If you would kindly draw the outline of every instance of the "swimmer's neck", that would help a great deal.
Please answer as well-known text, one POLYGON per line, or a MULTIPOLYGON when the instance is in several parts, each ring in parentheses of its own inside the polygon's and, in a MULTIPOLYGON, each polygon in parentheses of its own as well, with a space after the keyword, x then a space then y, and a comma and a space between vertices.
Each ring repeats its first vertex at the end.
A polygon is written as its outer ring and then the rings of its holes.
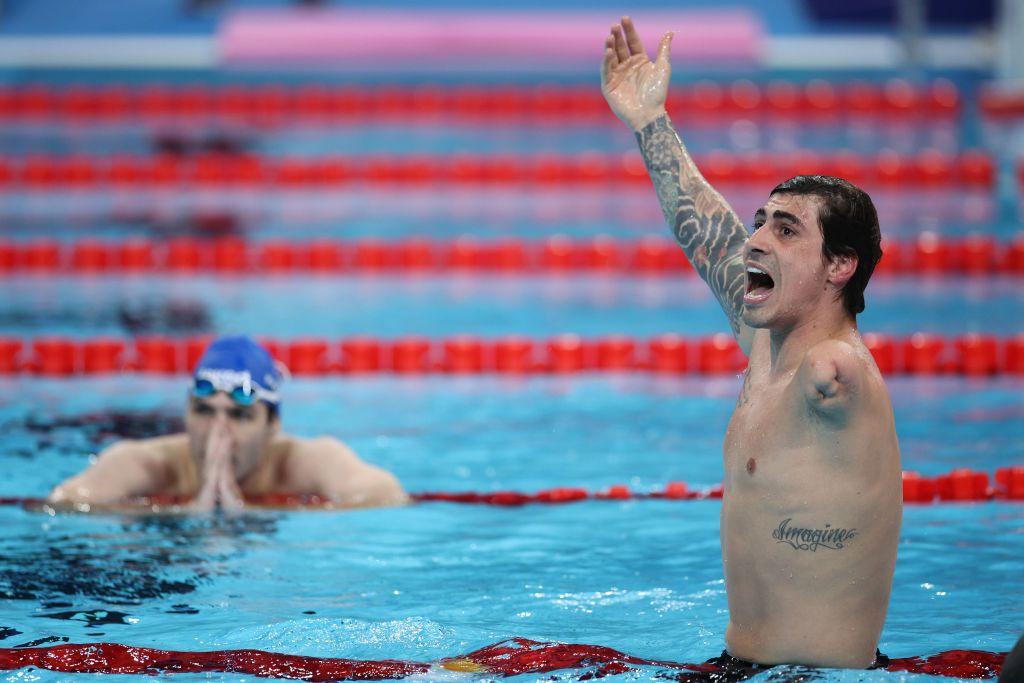
POLYGON ((809 349, 827 339, 845 338, 857 332, 856 319, 840 306, 829 308, 814 315, 804 317, 793 324, 777 328, 770 328, 770 374, 772 378, 778 378, 795 373, 809 349))

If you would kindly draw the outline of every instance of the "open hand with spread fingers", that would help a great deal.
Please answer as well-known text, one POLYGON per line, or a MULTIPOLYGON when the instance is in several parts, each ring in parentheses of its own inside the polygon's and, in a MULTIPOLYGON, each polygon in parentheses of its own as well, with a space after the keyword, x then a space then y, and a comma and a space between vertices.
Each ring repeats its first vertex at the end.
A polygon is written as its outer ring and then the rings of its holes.
POLYGON ((646 54, 639 36, 630 18, 623 17, 620 24, 613 25, 605 41, 604 57, 601 70, 602 93, 615 114, 636 132, 664 113, 671 71, 669 60, 670 47, 673 33, 666 33, 660 41, 656 60, 652 62, 646 54))

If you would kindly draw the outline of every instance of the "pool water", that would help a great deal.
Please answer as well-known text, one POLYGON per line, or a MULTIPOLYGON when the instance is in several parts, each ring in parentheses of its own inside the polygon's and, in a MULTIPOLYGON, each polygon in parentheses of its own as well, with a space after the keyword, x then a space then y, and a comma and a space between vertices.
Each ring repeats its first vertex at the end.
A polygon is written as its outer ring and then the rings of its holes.
MULTIPOLYGON (((430 661, 461 654, 511 637, 605 645, 649 660, 700 661, 721 652, 728 612, 721 568, 717 501, 594 501, 567 505, 512 508, 421 503, 406 508, 347 512, 248 513, 238 517, 184 518, 45 514, 0 506, 0 635, 2 644, 115 642, 166 649, 206 650, 250 647, 313 656, 430 661)), ((296 380, 288 388, 283 425, 298 435, 330 434, 344 440, 369 461, 391 469, 409 490, 533 490, 560 485, 597 489, 620 482, 642 491, 678 479, 703 488, 722 480, 721 438, 740 383, 736 377, 710 379, 583 375, 569 378, 388 378, 296 380)), ((1010 502, 906 507, 892 600, 880 648, 895 658, 957 648, 1006 651, 1020 634, 1024 585, 1008 578, 1020 574, 1024 508, 1010 502)), ((0 495, 39 494, 82 467, 118 431, 142 437, 174 426, 184 399, 178 378, 112 377, 69 381, 0 379, 0 465, 6 472, 0 495)), ((987 471, 1021 461, 1024 430, 1021 381, 935 378, 890 381, 905 466, 931 476, 964 464, 987 471)), ((828 680, 915 680, 911 674, 830 672, 828 680)), ((24 669, 4 674, 4 680, 62 680, 87 677, 24 669)), ((656 667, 635 674, 643 681, 660 675, 656 667)))
MULTIPOLYGON (((28 191, 0 192, 0 235, 18 243, 42 237, 69 241, 93 238, 107 239, 239 236, 257 241, 272 239, 307 240, 372 238, 394 240, 416 236, 445 241, 469 234, 485 240, 506 237, 538 240, 560 235, 581 238, 605 235, 620 239, 668 235, 656 196, 646 184, 509 187, 441 185, 382 186, 355 183, 314 192, 272 186, 245 189, 196 187, 188 191, 112 188, 96 191, 84 187, 55 192, 28 191)), ((951 191, 922 188, 883 187, 870 189, 885 237, 893 239, 913 239, 923 230, 951 236, 982 232, 1003 240, 1013 238, 1020 228, 1015 206, 1004 206, 987 188, 963 187, 951 191)), ((718 187, 748 227, 756 210, 764 204, 768 188, 742 183, 723 183, 718 187)))
MULTIPOLYGON (((0 648, 107 643, 189 651, 247 648, 307 656, 438 661, 514 637, 605 646, 651 661, 701 662, 722 652, 728 613, 722 572, 718 501, 592 501, 508 508, 437 503, 358 511, 249 512, 236 516, 71 515, 0 505, 0 648)), ((722 439, 740 387, 739 377, 587 373, 565 376, 396 376, 295 378, 285 386, 284 429, 301 436, 330 435, 347 442, 365 460, 393 471, 410 492, 536 490, 566 485, 595 491, 618 483, 646 492, 677 480, 702 490, 722 481, 722 439)), ((249 334, 274 338, 371 336, 623 335, 640 338, 674 331, 692 338, 726 330, 726 319, 698 278, 460 274, 233 277, 202 275, 67 275, 56 272, 0 274, 0 337, 249 334)), ((649 184, 355 183, 332 186, 29 186, 0 182, 0 242, 238 237, 249 241, 518 239, 669 236, 655 195, 649 184)), ((427 155, 443 162, 454 155, 598 155, 637 164, 634 137, 608 116, 583 122, 350 121, 261 127, 214 125, 206 118, 165 123, 0 118, 0 155, 16 166, 31 155, 108 157, 241 150, 274 165, 285 159, 427 155)), ((892 658, 954 649, 1008 651, 1024 628, 1024 504, 988 502, 906 506, 891 604, 879 647, 892 658)), ((983 144, 1004 175, 994 188, 889 184, 871 190, 885 237, 912 242, 925 230, 951 238, 977 231, 1006 242, 1020 230, 1020 196, 1011 177, 1013 131, 981 130, 973 98, 978 79, 964 76, 964 111, 956 121, 836 121, 809 125, 757 116, 679 122, 686 142, 697 155, 854 150, 868 159, 884 150, 956 154, 983 144)), ((0 498, 42 496, 118 438, 142 438, 180 430, 186 378, 130 374, 60 379, 0 374, 0 498)), ((905 469, 933 477, 963 466, 985 471, 1024 463, 1024 376, 889 378, 905 469)), ((1008 337, 1024 330, 1024 294, 1019 277, 877 277, 868 289, 862 330, 900 336, 923 330, 949 337, 974 332, 1008 337)), ((31 76, 55 86, 120 78, 131 83, 190 81, 189 73, 69 74, 7 74, 15 85, 31 76)), ((754 680, 931 681, 933 677, 887 672, 829 671, 793 673, 770 670, 754 680)), ((280 80, 383 84, 377 71, 340 76, 233 72, 206 75, 210 83, 280 80)), ((746 222, 762 204, 770 186, 728 181, 719 188, 746 222)), ((0 672, 1 681, 90 681, 96 676, 26 668, 0 672)), ((588 680, 593 670, 568 669, 518 680, 588 680)), ((665 680, 673 671, 648 665, 615 680, 665 680)), ((486 675, 434 671, 413 680, 492 680, 486 675)), ((253 680, 250 675, 166 674, 170 680, 253 680)), ((536 86, 536 73, 510 73, 501 78, 536 86)), ((413 72, 394 75, 395 83, 419 82, 413 72)), ((571 80, 597 88, 595 72, 571 80)), ((433 74, 446 87, 465 77, 433 74)), ((781 74, 742 74, 762 82, 781 74)), ((483 71, 468 79, 495 85, 483 71)), ((674 82, 689 82, 681 63, 674 82)), ((152 681, 150 674, 113 680, 152 681)))
MULTIPOLYGON (((438 337, 454 334, 551 336, 569 331, 586 336, 610 335, 651 336, 673 331, 696 336, 724 331, 728 322, 709 289, 696 275, 646 278, 571 274, 546 276, 405 275, 340 277, 299 275, 260 277, 171 276, 43 277, 10 278, 4 283, 9 303, 0 310, 0 326, 13 335, 54 334, 81 337, 104 335, 239 333, 257 330, 269 337, 321 336, 331 339, 357 334, 396 337, 412 333, 438 337)), ((1024 316, 1024 292, 1017 278, 952 276, 910 277, 880 275, 871 282, 866 292, 867 308, 860 317, 861 330, 896 335, 925 331, 952 336, 975 332, 1012 337, 1024 316)))

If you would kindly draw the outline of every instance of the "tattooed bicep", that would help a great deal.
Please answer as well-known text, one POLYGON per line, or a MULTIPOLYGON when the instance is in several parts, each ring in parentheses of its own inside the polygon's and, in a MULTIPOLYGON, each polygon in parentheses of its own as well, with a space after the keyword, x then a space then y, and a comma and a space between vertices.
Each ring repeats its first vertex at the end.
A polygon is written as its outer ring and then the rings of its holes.
POLYGON ((718 261, 707 279, 709 285, 728 317, 734 333, 739 334, 743 305, 743 299, 746 289, 746 275, 743 263, 743 244, 733 245, 731 251, 724 254, 722 259, 718 261))
POLYGON ((728 207, 719 193, 710 186, 706 186, 695 192, 695 210, 702 215, 710 216, 723 209, 730 214, 735 215, 728 207))

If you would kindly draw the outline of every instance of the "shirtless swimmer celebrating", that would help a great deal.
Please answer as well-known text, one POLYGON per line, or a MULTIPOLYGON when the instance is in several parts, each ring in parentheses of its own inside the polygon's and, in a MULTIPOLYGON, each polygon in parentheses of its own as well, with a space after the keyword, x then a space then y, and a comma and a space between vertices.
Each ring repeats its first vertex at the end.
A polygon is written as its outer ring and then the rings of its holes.
POLYGON ((789 663, 828 667, 866 668, 873 664, 889 600, 902 512, 901 468, 893 415, 884 381, 858 332, 855 315, 864 309, 863 290, 881 254, 877 213, 868 195, 845 180, 823 176, 799 176, 778 185, 755 215, 752 235, 715 189, 704 180, 666 115, 671 34, 662 37, 656 61, 650 62, 632 22, 626 17, 606 37, 601 90, 615 114, 634 131, 666 218, 678 242, 722 306, 749 361, 741 392, 724 440, 725 489, 721 514, 721 542, 730 616, 723 659, 761 664, 789 663))

